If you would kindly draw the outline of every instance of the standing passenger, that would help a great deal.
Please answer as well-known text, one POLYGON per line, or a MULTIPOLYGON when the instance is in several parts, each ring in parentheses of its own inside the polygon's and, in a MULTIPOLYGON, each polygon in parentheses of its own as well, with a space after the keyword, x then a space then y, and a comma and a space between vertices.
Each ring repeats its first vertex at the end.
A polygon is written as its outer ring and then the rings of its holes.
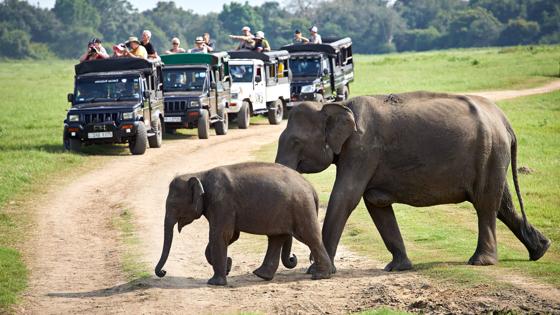
POLYGON ((297 45, 300 44, 305 44, 309 43, 309 39, 306 38, 302 36, 302 34, 300 30, 296 30, 295 33, 293 41, 293 44, 297 45))
POLYGON ((212 52, 212 51, 216 50, 215 43, 215 41, 210 38, 210 34, 208 33, 204 33, 203 36, 204 41, 207 48, 208 52, 212 52))
POLYGON ((318 33, 318 29, 316 26, 312 26, 309 30, 311 34, 311 35, 309 39, 309 43, 314 44, 322 44, 322 39, 320 35, 318 33))
POLYGON ((172 48, 169 50, 165 51, 165 54, 186 53, 186 50, 178 46, 180 45, 180 40, 176 37, 174 37, 171 42, 172 42, 172 48))
POLYGON ((141 44, 146 50, 148 55, 148 59, 159 59, 159 57, 151 42, 150 42, 152 34, 149 30, 144 30, 142 34, 142 40, 141 44))
POLYGON ((207 47, 206 46, 202 37, 198 36, 200 37, 196 37, 195 42, 195 47, 189 50, 189 53, 208 53, 207 47))

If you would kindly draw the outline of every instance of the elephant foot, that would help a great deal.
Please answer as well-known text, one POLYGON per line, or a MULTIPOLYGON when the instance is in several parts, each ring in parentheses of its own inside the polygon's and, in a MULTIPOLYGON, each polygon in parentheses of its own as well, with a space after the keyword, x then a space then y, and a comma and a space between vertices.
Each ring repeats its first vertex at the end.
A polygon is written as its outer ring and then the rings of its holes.
POLYGON ((253 274, 264 280, 269 281, 273 279, 275 272, 270 270, 263 266, 262 266, 257 269, 253 271, 253 274))
POLYGON ((232 267, 232 259, 229 257, 227 257, 226 273, 226 275, 229 275, 230 272, 232 267))
POLYGON ((223 286, 227 285, 227 282, 226 277, 214 275, 213 277, 208 280, 207 284, 212 285, 219 286, 223 286))
POLYGON ((535 261, 540 259, 547 251, 551 244, 551 241, 547 238, 543 236, 542 235, 539 239, 537 247, 534 249, 529 250, 529 252, 530 260, 535 261))
POLYGON ((411 261, 407 258, 403 258, 405 259, 396 260, 398 259, 393 259, 390 263, 385 266, 384 271, 389 271, 387 272, 394 271, 403 271, 412 269, 412 265, 411 261))
POLYGON ((327 279, 331 278, 331 273, 329 272, 317 272, 312 274, 312 280, 316 280, 327 279))
POLYGON ((488 265, 495 265, 497 262, 497 258, 495 254, 480 254, 476 253, 469 259, 468 264, 471 265, 481 266, 488 265))
MULTIPOLYGON (((316 262, 312 263, 308 269, 307 268, 306 274, 314 274, 318 272, 316 262)), ((335 266, 333 265, 335 264, 331 264, 331 267, 330 274, 335 274, 336 272, 337 271, 335 266)))

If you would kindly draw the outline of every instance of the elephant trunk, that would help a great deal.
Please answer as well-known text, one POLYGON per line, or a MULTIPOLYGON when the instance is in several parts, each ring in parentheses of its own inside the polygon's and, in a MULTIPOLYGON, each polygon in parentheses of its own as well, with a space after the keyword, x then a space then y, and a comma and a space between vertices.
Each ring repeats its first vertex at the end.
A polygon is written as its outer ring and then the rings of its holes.
POLYGON ((155 274, 160 278, 166 276, 166 271, 162 269, 168 258, 173 238, 173 228, 176 222, 177 221, 166 216, 164 227, 164 241, 162 253, 161 257, 158 263, 155 268, 155 274))
POLYGON ((289 269, 296 267, 297 263, 297 258, 295 254, 294 254, 290 256, 291 252, 292 240, 292 236, 288 236, 290 237, 287 237, 282 247, 281 259, 284 266, 289 269))

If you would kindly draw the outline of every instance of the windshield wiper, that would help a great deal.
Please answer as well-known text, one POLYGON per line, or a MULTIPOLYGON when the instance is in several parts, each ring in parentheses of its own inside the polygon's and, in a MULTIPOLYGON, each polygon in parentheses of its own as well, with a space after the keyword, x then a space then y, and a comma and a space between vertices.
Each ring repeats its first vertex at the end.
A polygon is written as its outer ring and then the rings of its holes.
POLYGON ((96 97, 92 97, 94 98, 90 98, 83 101, 85 103, 94 103, 98 100, 101 100, 106 98, 96 97))

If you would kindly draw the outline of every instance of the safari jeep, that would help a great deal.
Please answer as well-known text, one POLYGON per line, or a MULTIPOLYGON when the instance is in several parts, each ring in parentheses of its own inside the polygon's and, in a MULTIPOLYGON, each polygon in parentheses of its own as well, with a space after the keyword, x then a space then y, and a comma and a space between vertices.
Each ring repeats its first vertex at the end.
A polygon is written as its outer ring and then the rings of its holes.
POLYGON ((290 54, 286 51, 277 51, 261 53, 252 51, 233 51, 229 53, 230 57, 229 68, 232 81, 230 105, 228 109, 228 113, 236 118, 238 127, 242 129, 248 128, 251 116, 262 114, 267 115, 270 124, 278 124, 282 121, 285 105, 290 97, 290 81, 289 60, 290 54))
POLYGON ((226 135, 228 130, 228 118, 227 107, 229 103, 231 82, 228 73, 228 54, 224 52, 210 54, 202 53, 183 53, 161 56, 163 63, 163 83, 165 114, 165 126, 167 131, 171 133, 180 128, 198 129, 198 139, 208 139, 211 125, 213 125, 217 135, 226 135))
POLYGON ((281 48, 290 52, 290 68, 292 75, 290 102, 288 104, 288 109, 304 101, 311 100, 322 102, 347 99, 349 95, 349 83, 353 81, 354 77, 354 69, 352 53, 352 42, 350 38, 345 38, 337 40, 324 39, 322 44, 287 45, 281 48))
POLYGON ((63 142, 65 148, 72 151, 79 152, 83 145, 121 143, 128 143, 130 152, 135 155, 145 153, 147 146, 158 149, 162 144, 162 126, 164 115, 160 76, 161 70, 159 64, 140 59, 130 58, 117 58, 113 59, 86 61, 75 66, 75 77, 74 92, 68 95, 68 101, 72 103, 64 124, 63 142))

